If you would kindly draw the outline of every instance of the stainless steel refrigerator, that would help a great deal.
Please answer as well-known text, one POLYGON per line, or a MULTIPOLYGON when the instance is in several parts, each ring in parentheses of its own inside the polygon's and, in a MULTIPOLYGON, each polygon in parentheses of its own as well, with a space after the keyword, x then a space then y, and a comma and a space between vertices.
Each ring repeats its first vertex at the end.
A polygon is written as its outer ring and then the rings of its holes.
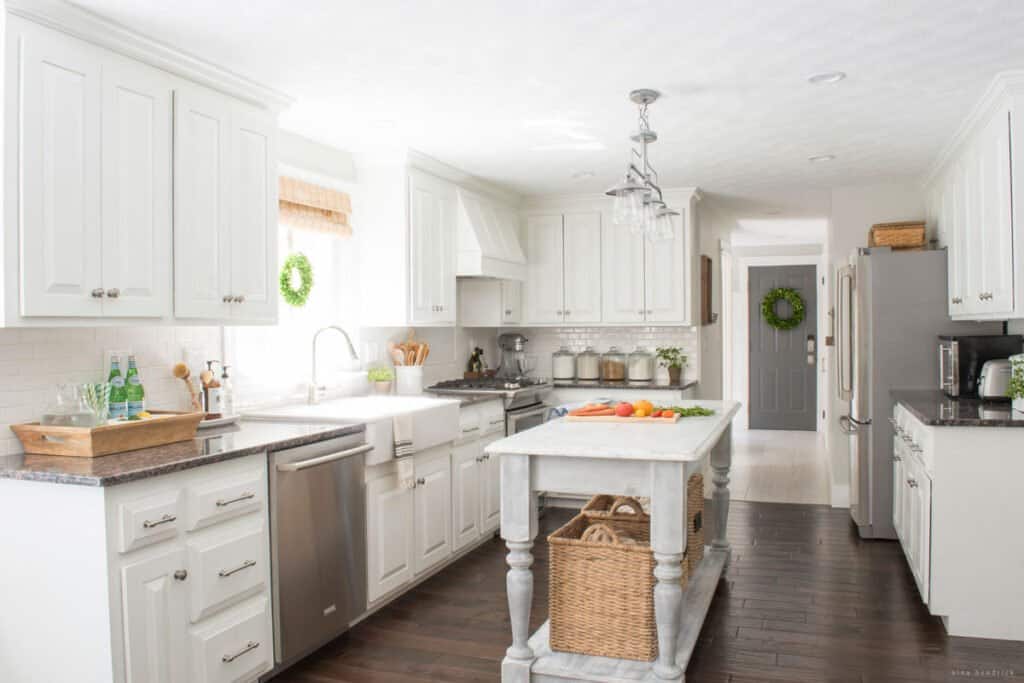
POLYGON ((849 265, 839 268, 836 280, 836 376, 839 399, 849 404, 838 420, 849 441, 850 513, 862 538, 896 539, 892 516, 893 476, 893 429, 888 420, 893 410, 892 389, 938 389, 938 334, 1001 334, 1001 323, 954 322, 949 318, 947 302, 947 256, 945 250, 895 252, 888 248, 865 248, 853 253, 849 265))

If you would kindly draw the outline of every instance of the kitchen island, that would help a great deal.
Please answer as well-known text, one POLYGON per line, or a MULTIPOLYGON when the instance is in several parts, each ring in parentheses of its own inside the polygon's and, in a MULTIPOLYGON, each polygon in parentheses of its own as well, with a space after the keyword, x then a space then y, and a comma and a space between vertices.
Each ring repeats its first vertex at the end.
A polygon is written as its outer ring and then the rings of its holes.
MULTIPOLYGON (((731 463, 731 422, 741 404, 731 401, 703 401, 698 404, 713 410, 713 416, 684 418, 673 424, 553 421, 493 443, 485 451, 501 457, 501 534, 509 550, 507 584, 512 640, 502 664, 503 683, 526 683, 530 681, 682 681, 716 586, 730 556, 726 528, 729 503, 728 476, 731 463), (584 495, 599 493, 651 497, 651 544, 656 564, 654 596, 659 654, 654 662, 595 657, 551 651, 546 623, 528 638, 530 612, 533 590, 532 549, 537 531, 538 491, 555 490, 584 495), (683 590, 681 563, 686 546, 686 482, 691 474, 703 471, 709 457, 714 474, 712 500, 715 535, 701 563, 683 590)), ((689 400, 683 405, 699 405, 689 400)))

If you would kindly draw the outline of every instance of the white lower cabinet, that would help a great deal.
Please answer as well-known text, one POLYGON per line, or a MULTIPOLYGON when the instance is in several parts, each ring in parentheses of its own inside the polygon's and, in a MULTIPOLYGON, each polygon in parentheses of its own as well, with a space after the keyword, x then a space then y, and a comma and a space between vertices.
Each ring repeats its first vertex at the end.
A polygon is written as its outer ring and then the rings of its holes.
POLYGON ((504 438, 504 433, 502 432, 482 439, 480 448, 482 461, 480 465, 479 483, 480 487, 480 534, 488 534, 498 529, 500 525, 500 458, 489 454, 482 453, 483 449, 491 443, 504 438))
POLYGON ((481 532, 481 455, 478 440, 457 446, 452 455, 452 499, 453 521, 453 550, 457 551, 477 540, 481 532))
POLYGON ((414 489, 401 487, 396 474, 383 477, 367 482, 368 600, 372 603, 411 580, 413 575, 413 539, 414 489))
POLYGON ((415 469, 416 485, 414 492, 414 567, 417 574, 422 573, 447 558, 452 551, 451 503, 452 499, 450 450, 446 447, 440 447, 418 456, 415 469))
POLYGON ((242 683, 256 680, 258 676, 271 668, 273 663, 273 648, 271 634, 267 629, 270 618, 270 602, 265 598, 259 598, 236 612, 220 617, 192 630, 190 634, 189 654, 191 672, 190 683, 242 683))
POLYGON ((128 683, 172 683, 186 680, 187 660, 185 647, 188 621, 186 611, 186 588, 181 573, 186 566, 184 549, 173 548, 148 559, 126 563, 121 570, 121 580, 124 627, 125 678, 128 683))

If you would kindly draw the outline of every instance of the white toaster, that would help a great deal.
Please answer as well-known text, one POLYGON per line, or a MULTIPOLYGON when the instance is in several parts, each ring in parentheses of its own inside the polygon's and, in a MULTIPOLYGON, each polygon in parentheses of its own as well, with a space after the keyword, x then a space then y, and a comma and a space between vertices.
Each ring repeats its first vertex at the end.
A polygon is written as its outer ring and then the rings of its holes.
POLYGON ((987 360, 982 366, 978 383, 978 396, 982 399, 1008 399, 1010 378, 1012 373, 1012 366, 1008 359, 987 360))

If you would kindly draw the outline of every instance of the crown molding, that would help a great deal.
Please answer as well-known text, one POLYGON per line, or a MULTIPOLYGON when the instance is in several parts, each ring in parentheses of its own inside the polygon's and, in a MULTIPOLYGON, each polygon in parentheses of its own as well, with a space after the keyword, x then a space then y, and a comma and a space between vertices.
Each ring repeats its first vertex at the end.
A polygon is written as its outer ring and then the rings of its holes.
POLYGON ((139 34, 120 24, 62 0, 7 0, 5 4, 9 13, 49 28, 61 31, 80 39, 106 48, 189 80, 275 111, 285 109, 293 103, 293 98, 284 93, 257 83, 245 77, 207 62, 159 41, 139 34))
POLYGON ((921 185, 928 187, 934 182, 967 141, 978 125, 986 119, 996 107, 1000 105, 1006 97, 1015 92, 1024 92, 1024 70, 1004 71, 996 75, 981 98, 975 105, 951 138, 944 146, 923 177, 921 185))

